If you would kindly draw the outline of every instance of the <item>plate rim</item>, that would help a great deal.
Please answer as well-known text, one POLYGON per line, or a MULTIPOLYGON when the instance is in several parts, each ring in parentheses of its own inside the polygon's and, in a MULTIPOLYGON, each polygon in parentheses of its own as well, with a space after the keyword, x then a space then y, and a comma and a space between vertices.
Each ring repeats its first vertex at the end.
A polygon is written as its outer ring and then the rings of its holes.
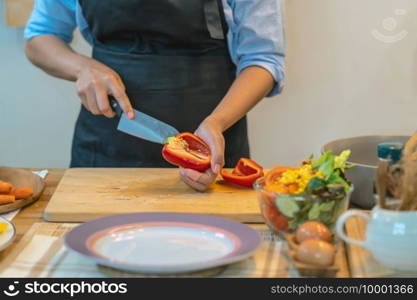
POLYGON ((10 226, 11 226, 13 233, 11 237, 2 245, 0 243, 0 251, 2 251, 6 249, 14 240, 16 238, 17 232, 16 228, 13 223, 5 218, 0 216, 0 222, 6 223, 10 226))
POLYGON ((228 219, 204 214, 165 212, 140 212, 138 213, 120 214, 99 218, 82 224, 73 229, 65 235, 64 242, 66 248, 83 256, 99 264, 123 270, 127 270, 136 272, 165 274, 180 273, 202 270, 236 262, 244 259, 250 256, 259 248, 262 240, 260 234, 254 229, 244 224, 228 219), (230 233, 238 238, 240 242, 240 249, 236 249, 222 257, 203 262, 199 262, 166 266, 151 264, 133 264, 117 262, 98 255, 86 247, 88 238, 100 231, 119 226, 141 223, 148 223, 150 222, 175 222, 188 223, 205 226, 210 226, 230 233), (232 232, 231 229, 222 227, 228 225, 234 227, 232 230, 240 231, 244 231, 239 234, 245 233, 251 235, 249 239, 240 237, 238 233, 232 232), (120 221, 122 217, 137 218, 134 222, 125 221, 119 224, 111 223, 116 220, 120 221), (216 225, 204 223, 212 221, 221 223, 216 225), (83 230, 92 232, 86 234, 83 230), (192 220, 196 218, 204 220, 192 220))

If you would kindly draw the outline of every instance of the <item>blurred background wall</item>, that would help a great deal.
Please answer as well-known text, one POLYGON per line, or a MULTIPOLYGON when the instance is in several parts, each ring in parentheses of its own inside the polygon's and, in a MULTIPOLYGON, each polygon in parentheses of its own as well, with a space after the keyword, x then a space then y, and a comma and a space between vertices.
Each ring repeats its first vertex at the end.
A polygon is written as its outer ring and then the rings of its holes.
MULTIPOLYGON (((286 0, 284 4, 286 13, 287 59, 286 89, 282 95, 262 101, 249 115, 252 157, 267 168, 278 163, 293 164, 313 152, 317 154, 324 143, 336 138, 377 133, 382 134, 410 134, 417 129, 417 0, 286 0)), ((79 102, 73 83, 52 78, 31 65, 23 54, 23 28, 7 27, 1 21, 0 33, 0 165, 27 167, 65 167, 69 165, 70 146, 74 124, 79 108, 79 102)), ((77 33, 72 46, 84 53, 91 52, 88 46, 77 33)), ((0 0, 0 17, 4 12, 4 3, 0 0)))

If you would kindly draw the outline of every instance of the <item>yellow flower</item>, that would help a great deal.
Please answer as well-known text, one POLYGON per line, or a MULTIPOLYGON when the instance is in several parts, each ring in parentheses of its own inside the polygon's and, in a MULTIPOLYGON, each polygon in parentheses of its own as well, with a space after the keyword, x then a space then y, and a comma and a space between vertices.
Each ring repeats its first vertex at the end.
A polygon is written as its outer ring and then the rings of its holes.
POLYGON ((303 192, 311 179, 311 178, 316 177, 323 178, 323 174, 320 172, 314 172, 312 168, 311 164, 306 164, 296 169, 290 169, 284 172, 279 180, 279 183, 286 184, 292 184, 296 183, 298 187, 298 188, 295 192, 295 194, 299 194, 303 192))

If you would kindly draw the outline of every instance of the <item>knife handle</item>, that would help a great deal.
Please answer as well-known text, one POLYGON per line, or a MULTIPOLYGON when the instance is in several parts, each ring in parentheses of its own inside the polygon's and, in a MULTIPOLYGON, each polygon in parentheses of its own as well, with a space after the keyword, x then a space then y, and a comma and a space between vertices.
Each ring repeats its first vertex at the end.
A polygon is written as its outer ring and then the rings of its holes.
POLYGON ((109 98, 110 104, 113 110, 119 118, 120 117, 121 117, 123 111, 122 110, 119 104, 115 99, 114 97, 109 95, 109 98))

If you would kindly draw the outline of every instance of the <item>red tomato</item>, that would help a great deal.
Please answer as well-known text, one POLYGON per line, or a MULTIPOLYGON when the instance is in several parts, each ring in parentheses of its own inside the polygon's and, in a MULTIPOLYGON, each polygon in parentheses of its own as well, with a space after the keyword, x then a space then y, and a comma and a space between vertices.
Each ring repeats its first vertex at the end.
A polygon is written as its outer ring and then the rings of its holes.
POLYGON ((290 219, 286 217, 279 212, 275 206, 273 207, 268 205, 264 205, 263 208, 264 212, 264 216, 269 223, 278 231, 287 231, 288 229, 288 223, 290 219))
POLYGON ((283 166, 279 165, 280 166, 277 166, 273 169, 268 172, 265 177, 265 184, 268 185, 272 185, 276 183, 280 178, 284 172, 290 169, 295 169, 292 167, 283 166))
POLYGON ((264 203, 269 206, 274 207, 275 207, 275 202, 276 194, 273 192, 271 192, 264 190, 262 191, 261 192, 261 196, 263 203, 264 203))

